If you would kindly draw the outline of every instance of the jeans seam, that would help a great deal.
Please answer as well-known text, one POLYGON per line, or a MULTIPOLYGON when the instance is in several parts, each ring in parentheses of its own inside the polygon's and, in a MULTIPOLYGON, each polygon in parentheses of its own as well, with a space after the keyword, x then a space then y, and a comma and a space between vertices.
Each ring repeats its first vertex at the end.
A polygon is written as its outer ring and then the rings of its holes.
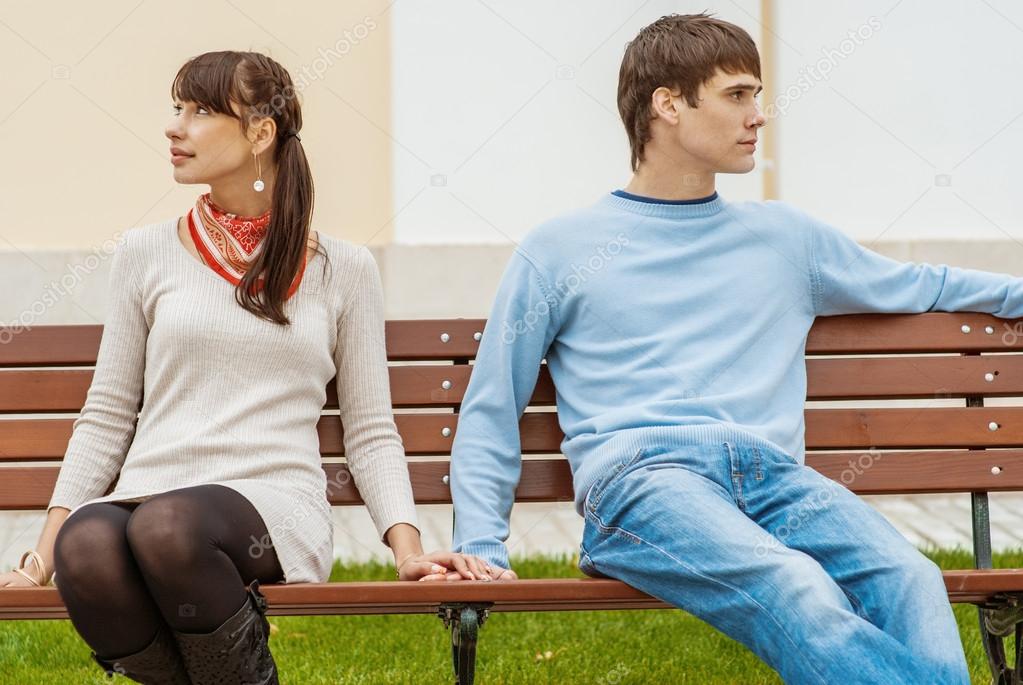
POLYGON ((855 613, 861 618, 869 621, 870 619, 867 615, 864 606, 855 594, 845 587, 839 585, 840 588, 846 596, 854 610, 855 613))
POLYGON ((735 502, 738 508, 745 513, 747 512, 746 504, 743 491, 743 476, 741 473, 733 474, 732 482, 735 502))
POLYGON ((616 465, 610 474, 603 478, 603 482, 599 481, 591 487, 590 491, 587 497, 587 504, 586 509, 595 512, 596 508, 601 500, 604 493, 613 480, 623 471, 637 461, 644 452, 644 448, 639 448, 629 459, 616 465))
MULTIPOLYGON (((646 545, 668 558, 680 566, 688 570, 691 574, 727 588, 747 598, 751 603, 765 614, 770 621, 774 623, 796 651, 800 651, 799 646, 789 634, 782 623, 778 621, 768 609, 751 595, 741 588, 732 585, 702 573, 659 546, 636 535, 622 528, 616 528, 637 540, 639 544, 646 545)), ((822 685, 828 685, 818 668, 807 660, 807 664, 819 679, 822 685)))
POLYGON ((622 528, 615 526, 608 526, 603 523, 595 513, 592 513, 591 523, 595 526, 602 535, 609 536, 619 536, 635 544, 640 544, 642 539, 622 528))
POLYGON ((742 487, 743 481, 743 477, 740 460, 733 446, 729 442, 724 443, 729 455, 729 466, 733 500, 741 511, 746 512, 746 505, 742 487))

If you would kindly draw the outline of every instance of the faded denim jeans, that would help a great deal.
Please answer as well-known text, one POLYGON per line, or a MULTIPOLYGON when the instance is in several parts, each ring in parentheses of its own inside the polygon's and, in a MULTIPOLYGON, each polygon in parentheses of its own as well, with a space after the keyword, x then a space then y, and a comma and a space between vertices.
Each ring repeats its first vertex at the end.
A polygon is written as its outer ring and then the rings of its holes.
POLYGON ((779 450, 723 443, 632 453, 590 488, 585 501, 580 568, 586 575, 612 577, 693 614, 746 646, 790 684, 966 684, 970 682, 964 653, 940 571, 878 513, 853 493, 779 450))

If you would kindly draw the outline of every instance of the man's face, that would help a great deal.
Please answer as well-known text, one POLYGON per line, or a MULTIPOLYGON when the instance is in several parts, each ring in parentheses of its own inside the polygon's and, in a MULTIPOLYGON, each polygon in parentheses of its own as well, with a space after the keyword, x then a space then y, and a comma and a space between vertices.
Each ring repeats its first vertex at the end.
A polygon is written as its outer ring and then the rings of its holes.
POLYGON ((758 129, 767 122, 755 97, 762 91, 761 81, 749 73, 729 74, 719 69, 713 77, 699 88, 697 108, 690 108, 682 96, 670 96, 677 118, 677 126, 667 128, 674 139, 672 147, 677 147, 675 152, 668 151, 673 159, 676 155, 697 173, 747 173, 754 168, 753 156, 758 129))

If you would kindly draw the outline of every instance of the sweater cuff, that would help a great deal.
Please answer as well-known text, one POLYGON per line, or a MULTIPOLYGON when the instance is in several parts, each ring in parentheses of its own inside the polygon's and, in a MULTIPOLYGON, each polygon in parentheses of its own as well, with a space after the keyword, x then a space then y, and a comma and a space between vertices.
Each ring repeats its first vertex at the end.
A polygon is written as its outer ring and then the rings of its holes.
POLYGON ((504 569, 511 570, 507 548, 503 543, 470 543, 462 546, 454 551, 464 554, 476 556, 493 565, 495 565, 504 569))
POLYGON ((61 507, 72 511, 87 501, 104 495, 105 491, 95 494, 95 490, 90 483, 73 483, 59 477, 47 507, 47 512, 54 507, 61 507))
POLYGON ((414 527, 422 538, 422 532, 420 528, 414 510, 411 514, 397 517, 387 522, 383 522, 378 525, 378 531, 381 541, 385 546, 390 547, 386 538, 386 533, 394 526, 401 523, 405 523, 414 527))

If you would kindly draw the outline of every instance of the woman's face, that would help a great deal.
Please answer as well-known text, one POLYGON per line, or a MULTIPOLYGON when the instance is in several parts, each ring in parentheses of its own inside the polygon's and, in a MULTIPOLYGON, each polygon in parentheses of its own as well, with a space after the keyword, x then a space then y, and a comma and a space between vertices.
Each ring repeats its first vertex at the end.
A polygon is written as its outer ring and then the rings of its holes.
MULTIPOLYGON (((261 154, 269 148, 269 143, 257 128, 250 127, 251 140, 241 132, 239 120, 228 115, 210 112, 193 101, 172 102, 173 113, 164 133, 171 142, 170 150, 174 181, 184 184, 207 184, 214 185, 244 176, 250 184, 256 173, 253 151, 261 155, 260 161, 265 175, 267 171, 267 159, 261 154)), ((232 102, 232 108, 238 113, 238 107, 232 102)))

